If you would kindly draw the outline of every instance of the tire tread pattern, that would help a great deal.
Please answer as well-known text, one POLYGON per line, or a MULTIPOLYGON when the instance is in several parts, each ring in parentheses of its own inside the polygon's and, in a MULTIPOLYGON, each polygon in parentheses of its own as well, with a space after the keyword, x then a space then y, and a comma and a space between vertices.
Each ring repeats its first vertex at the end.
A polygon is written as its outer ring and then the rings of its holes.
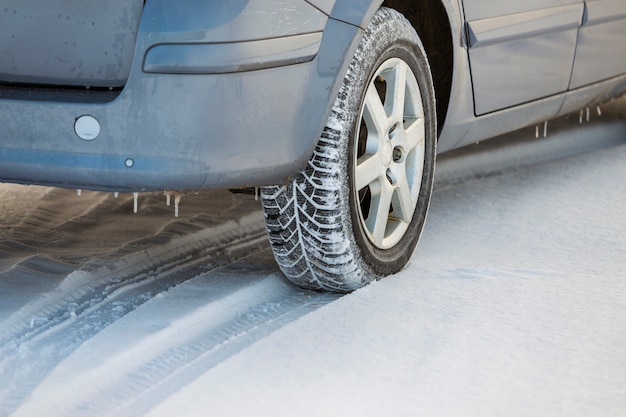
MULTIPOLYGON (((407 32, 401 29, 411 25, 401 14, 391 9, 381 8, 373 17, 351 63, 333 106, 325 128, 310 160, 300 175, 285 186, 263 187, 261 194, 267 230, 271 247, 278 265, 289 280, 306 289, 349 292, 379 278, 364 260, 353 236, 349 205, 345 196, 349 195, 347 175, 348 164, 346 158, 351 127, 358 115, 351 105, 353 87, 367 82, 363 69, 364 62, 371 58, 368 53, 380 41, 379 37, 381 33, 386 37, 407 37, 407 32)), ((409 35, 409 41, 419 43, 418 37, 409 35)))

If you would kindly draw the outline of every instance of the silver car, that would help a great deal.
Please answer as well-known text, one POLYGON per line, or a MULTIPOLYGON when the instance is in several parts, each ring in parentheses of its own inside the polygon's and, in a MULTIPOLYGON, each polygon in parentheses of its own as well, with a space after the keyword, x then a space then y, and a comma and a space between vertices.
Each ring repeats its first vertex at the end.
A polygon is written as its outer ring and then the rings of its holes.
POLYGON ((0 181, 121 192, 198 189, 214 187, 260 187, 269 238, 277 262, 288 279, 305 288, 350 291, 401 269, 411 256, 424 224, 432 187, 436 154, 614 98, 626 92, 626 0, 386 0, 81 0, 0 0, 0 181))

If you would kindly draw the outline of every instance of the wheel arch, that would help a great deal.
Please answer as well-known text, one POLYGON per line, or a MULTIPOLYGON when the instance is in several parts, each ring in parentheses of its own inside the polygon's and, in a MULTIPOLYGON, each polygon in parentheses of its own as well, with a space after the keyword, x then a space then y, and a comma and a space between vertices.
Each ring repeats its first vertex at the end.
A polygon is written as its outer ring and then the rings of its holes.
POLYGON ((454 60, 453 49, 453 36, 450 22, 451 16, 448 7, 438 0, 416 0, 412 1, 400 0, 384 0, 381 5, 395 9, 404 15, 411 23, 420 37, 430 63, 435 92, 437 111, 437 124, 439 133, 444 124, 450 101, 452 86, 454 60))
POLYGON ((453 34, 453 26, 457 32, 461 26, 459 22, 461 18, 458 4, 453 0, 333 0, 306 0, 311 4, 328 14, 331 18, 352 24, 365 29, 374 13, 382 6, 394 9, 401 13, 409 20, 421 39, 430 63, 437 103, 438 131, 440 132, 445 121, 451 98, 454 67, 454 35, 460 38, 460 34, 453 34))

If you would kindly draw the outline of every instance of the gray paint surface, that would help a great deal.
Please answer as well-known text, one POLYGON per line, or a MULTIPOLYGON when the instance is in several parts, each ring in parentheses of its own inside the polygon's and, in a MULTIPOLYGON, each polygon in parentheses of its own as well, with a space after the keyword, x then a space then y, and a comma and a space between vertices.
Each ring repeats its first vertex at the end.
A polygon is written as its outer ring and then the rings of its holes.
MULTIPOLYGON (((476 115, 480 115, 567 91, 576 45, 576 39, 584 8, 582 3, 563 5, 548 8, 544 8, 549 1, 535 9, 496 17, 486 17, 468 21, 469 47, 469 55, 474 91, 476 115)), ((483 2, 465 0, 465 10, 476 16, 483 2)), ((510 3, 510 11, 518 9, 518 2, 504 0, 501 4, 510 3)))
POLYGON ((610 78, 623 73, 626 60, 626 1, 620 0, 594 0, 586 2, 585 17, 578 35, 578 47, 571 80, 570 88, 577 88, 598 81, 610 78))
POLYGON ((216 43, 172 44, 156 45, 148 50, 143 65, 144 72, 151 73, 206 74, 241 72, 297 64, 311 61, 317 54, 321 45, 322 31, 285 37, 241 42, 216 43))
POLYGON ((25 99, 0 99, 0 123, 4 128, 0 135, 0 178, 10 181, 107 190, 137 190, 180 189, 268 184, 281 182, 306 163, 324 124, 328 105, 336 94, 335 83, 354 46, 358 27, 332 20, 313 7, 299 1, 282 2, 286 10, 263 14, 262 1, 250 1, 239 12, 224 15, 234 26, 245 25, 251 43, 259 39, 294 38, 300 29, 306 34, 325 29, 313 61, 270 69, 223 74, 190 74, 146 73, 142 69, 146 51, 166 40, 191 41, 186 45, 205 45, 208 38, 218 40, 213 44, 240 48, 242 33, 237 31, 232 34, 232 42, 227 42, 229 33, 227 22, 218 23, 213 15, 203 25, 197 20, 191 20, 192 32, 179 32, 184 22, 172 18, 177 14, 163 13, 173 4, 156 0, 147 4, 142 17, 131 74, 123 90, 113 101, 102 103, 71 99, 50 101, 46 94, 25 99), (101 133, 95 140, 83 141, 74 132, 74 121, 82 115, 91 115, 101 123, 101 133), (303 19, 302 29, 295 24, 286 24, 291 13, 303 19), (248 23, 257 15, 266 25, 251 27, 248 23), (133 160, 131 168, 126 160, 133 160))
MULTIPOLYGON (((228 187, 283 183, 305 166, 321 133, 347 66, 369 19, 382 2, 363 0, 274 0, 190 1, 149 0, 143 8, 132 56, 124 61, 124 88, 110 92, 61 88, 35 87, 0 86, 0 180, 118 191, 228 187), (87 114, 100 122, 99 136, 87 141, 76 136, 74 121, 87 114)), ((626 91, 626 62, 622 61, 624 42, 614 45, 623 34, 625 14, 622 1, 610 0, 578 0, 534 0, 526 1, 442 0, 452 31, 452 92, 439 143, 442 152, 609 99, 626 91), (606 59, 607 67, 597 68, 597 59, 606 59)), ((18 4, 35 6, 31 3, 3 0, 7 7, 18 4)), ((5 41, 2 52, 19 49, 5 41)))
POLYGON ((0 0, 0 81, 11 82, 55 84, 85 86, 119 87, 124 85, 130 72, 139 22, 143 5, 143 0, 83 0, 79 2, 70 2, 63 0, 22 0, 18 1, 0 0))

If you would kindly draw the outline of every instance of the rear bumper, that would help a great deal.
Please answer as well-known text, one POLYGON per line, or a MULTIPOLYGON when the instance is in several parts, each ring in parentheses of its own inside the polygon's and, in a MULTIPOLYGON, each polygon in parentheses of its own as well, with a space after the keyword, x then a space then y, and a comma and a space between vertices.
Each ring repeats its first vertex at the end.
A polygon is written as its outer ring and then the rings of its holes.
MULTIPOLYGON (((322 102, 316 104, 306 101, 308 85, 316 82, 315 62, 238 74, 197 75, 144 74, 130 79, 121 95, 111 103, 99 104, 5 100, 0 101, 0 144, 0 178, 6 181, 95 189, 134 190, 183 189, 268 184, 279 182, 299 167, 310 150, 311 138, 318 134, 318 126, 311 120, 301 120, 300 114, 315 113, 319 123, 322 116, 322 102), (87 141, 80 139, 75 131, 75 121, 84 114, 94 117, 100 124, 100 133, 96 139, 87 141)), ((326 80, 325 88, 331 88, 333 80, 326 80)))
MULTIPOLYGON (((222 42, 180 42, 189 37, 189 33, 153 32, 151 24, 143 24, 138 37, 133 67, 123 91, 112 101, 103 103, 42 100, 38 99, 0 99, 0 181, 48 185, 99 190, 136 191, 265 185, 282 183, 302 169, 308 160, 323 128, 347 64, 359 38, 359 28, 324 17, 319 32, 308 32, 299 39, 301 47, 281 49, 281 36, 266 44, 270 49, 258 49, 258 41, 222 42), (75 131, 75 120, 84 115, 93 116, 99 123, 100 130, 96 139, 82 140, 75 131), (207 49, 219 52, 207 55, 207 49)), ((293 42, 296 37, 289 32, 283 40, 293 42)))

